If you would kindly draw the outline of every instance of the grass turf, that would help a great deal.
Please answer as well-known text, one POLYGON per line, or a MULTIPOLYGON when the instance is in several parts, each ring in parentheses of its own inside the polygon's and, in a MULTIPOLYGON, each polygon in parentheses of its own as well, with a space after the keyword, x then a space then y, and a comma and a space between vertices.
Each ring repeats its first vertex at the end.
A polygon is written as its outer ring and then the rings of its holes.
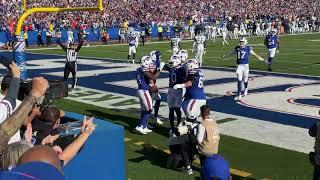
MULTIPOLYGON (((133 130, 139 120, 137 116, 131 113, 125 112, 118 110, 111 110, 87 104, 76 102, 69 100, 56 100, 54 104, 67 111, 71 111, 88 115, 93 115, 98 118, 105 119, 117 124, 124 126, 125 130, 125 137, 132 140, 125 143, 126 152, 126 167, 127 177, 133 180, 140 179, 146 179, 150 180, 157 179, 198 179, 199 175, 198 171, 192 176, 188 176, 174 170, 166 169, 166 162, 168 155, 161 150, 168 149, 166 145, 168 130, 167 131, 168 123, 165 123, 165 126, 161 126, 151 123, 155 128, 154 132, 146 136, 137 135, 133 130), (137 142, 144 142, 144 146, 136 145, 137 142), (158 148, 152 148, 151 145, 157 146, 158 148)), ((232 179, 260 179, 264 178, 284 180, 289 179, 303 180, 312 179, 312 167, 309 162, 306 154, 296 152, 258 143, 252 142, 242 139, 221 135, 219 150, 224 157, 229 161, 231 168, 238 169, 253 174, 247 178, 242 178, 234 175, 232 179)), ((200 170, 197 164, 195 170, 200 170)))
MULTIPOLYGON (((320 47, 320 34, 309 34, 305 35, 287 36, 282 36, 279 38, 280 42, 280 53, 276 55, 275 61, 272 69, 276 72, 290 73, 320 76, 320 71, 318 70, 320 66, 320 51, 318 50, 320 47)), ((235 67, 235 57, 231 57, 222 59, 222 55, 231 50, 239 43, 235 40, 232 40, 228 46, 222 46, 221 41, 219 40, 215 43, 209 41, 206 54, 204 56, 204 65, 208 66, 223 67, 235 67)), ((94 57, 126 60, 128 51, 128 46, 124 44, 122 45, 116 45, 92 47, 85 47, 80 50, 80 56, 85 57, 94 57)), ((137 50, 137 59, 138 59, 147 54, 153 50, 158 50, 162 52, 162 58, 165 62, 169 58, 172 53, 170 49, 170 42, 152 42, 142 47, 140 45, 137 50)), ((249 44, 252 44, 255 52, 265 58, 267 58, 267 51, 263 43, 264 38, 260 37, 249 38, 249 44)), ((267 65, 257 60, 253 57, 251 57, 250 64, 250 69, 265 70, 267 65)), ((30 49, 29 52, 34 53, 57 54, 65 55, 65 53, 60 49, 55 49, 35 50, 30 49)), ((182 42, 182 48, 189 50, 189 56, 192 57, 191 49, 192 45, 192 41, 182 42)))

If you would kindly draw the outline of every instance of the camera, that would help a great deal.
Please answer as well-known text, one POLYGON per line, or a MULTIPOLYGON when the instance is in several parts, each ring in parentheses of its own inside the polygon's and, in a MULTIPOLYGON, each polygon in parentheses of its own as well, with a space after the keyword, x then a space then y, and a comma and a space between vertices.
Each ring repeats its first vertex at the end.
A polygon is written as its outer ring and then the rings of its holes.
POLYGON ((193 122, 195 123, 186 121, 184 122, 183 122, 177 127, 177 131, 180 136, 182 135, 189 134, 195 134, 193 133, 195 128, 197 128, 197 126, 201 123, 199 122, 193 122))
MULTIPOLYGON (((58 80, 53 80, 55 81, 49 81, 49 87, 44 96, 41 100, 42 101, 37 103, 42 107, 42 108, 47 106, 55 99, 63 98, 68 96, 68 87, 67 82, 58 80)), ((30 92, 32 88, 32 80, 28 81, 25 81, 20 83, 20 87, 18 96, 18 100, 22 101, 30 92)))

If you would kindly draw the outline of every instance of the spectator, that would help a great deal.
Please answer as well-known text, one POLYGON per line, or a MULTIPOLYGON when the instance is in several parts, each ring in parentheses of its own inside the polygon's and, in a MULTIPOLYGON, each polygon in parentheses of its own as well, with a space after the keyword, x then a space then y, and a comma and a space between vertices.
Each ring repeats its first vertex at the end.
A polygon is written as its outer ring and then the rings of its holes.
MULTIPOLYGON (((0 113, 0 124, 2 123, 12 114, 15 109, 17 104, 16 100, 17 98, 20 85, 20 70, 18 66, 14 63, 13 62, 10 66, 11 76, 5 76, 1 84, 1 92, 0 113)), ((16 142, 21 140, 18 130, 17 129, 12 137, 10 135, 10 139, 9 143, 11 143, 16 142)))
POLYGON ((42 40, 42 35, 41 31, 38 31, 37 38, 37 44, 39 48, 41 44, 42 48, 44 45, 43 41, 42 40))
POLYGON ((13 114, 0 124, 0 152, 3 152, 4 148, 5 150, 10 139, 20 128, 35 104, 36 104, 39 99, 44 95, 48 87, 48 81, 41 77, 35 77, 37 78, 33 78, 32 85, 32 89, 30 93, 23 101, 16 111, 13 112, 13 114))

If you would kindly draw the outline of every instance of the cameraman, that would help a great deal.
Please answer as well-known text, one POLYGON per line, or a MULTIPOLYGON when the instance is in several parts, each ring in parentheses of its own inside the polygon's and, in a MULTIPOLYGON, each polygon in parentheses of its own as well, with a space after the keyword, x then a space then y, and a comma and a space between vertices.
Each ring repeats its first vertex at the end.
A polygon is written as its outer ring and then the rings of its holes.
POLYGON ((204 105, 200 108, 201 112, 201 115, 203 120, 197 127, 197 133, 196 133, 198 145, 198 149, 200 156, 200 163, 205 158, 213 155, 218 153, 218 148, 220 136, 219 137, 219 132, 216 121, 212 119, 211 120, 209 116, 210 114, 210 110, 209 106, 205 105, 204 105))
MULTIPOLYGON (((20 70, 18 66, 14 63, 12 62, 13 63, 8 66, 8 68, 11 73, 11 75, 5 76, 2 81, 1 84, 0 106, 0 124, 2 123, 12 114, 15 109, 17 105, 16 101, 18 94, 20 86, 20 70)), ((9 142, 9 144, 15 142, 20 141, 21 139, 19 132, 16 132, 11 138, 9 142)))

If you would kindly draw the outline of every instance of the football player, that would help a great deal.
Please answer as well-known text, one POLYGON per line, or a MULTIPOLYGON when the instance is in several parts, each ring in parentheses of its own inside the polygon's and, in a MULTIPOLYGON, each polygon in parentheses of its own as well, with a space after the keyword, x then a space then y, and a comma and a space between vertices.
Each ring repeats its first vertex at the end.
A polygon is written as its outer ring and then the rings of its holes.
POLYGON ((261 61, 265 62, 263 58, 256 54, 251 46, 247 45, 247 39, 244 37, 242 37, 239 42, 239 45, 237 46, 231 51, 226 55, 222 56, 224 57, 222 58, 231 56, 232 54, 236 54, 237 56, 237 67, 236 72, 238 81, 237 86, 238 92, 237 90, 237 95, 234 100, 238 100, 240 101, 242 97, 243 83, 244 85, 244 90, 243 94, 245 97, 248 93, 248 87, 249 67, 249 56, 250 54, 254 56, 261 61))
POLYGON ((149 83, 155 81, 158 77, 160 73, 159 71, 154 73, 150 72, 150 66, 153 66, 153 62, 149 56, 143 56, 141 59, 141 65, 136 71, 136 78, 138 86, 138 90, 137 93, 139 98, 141 109, 141 117, 139 125, 135 128, 138 132, 142 134, 146 134, 152 132, 152 130, 148 129, 147 124, 149 118, 151 114, 153 107, 152 96, 151 98, 150 89, 155 85, 149 83))
POLYGON ((128 40, 129 51, 128 56, 128 61, 130 61, 130 57, 132 56, 132 61, 131 61, 134 65, 135 61, 136 52, 137 44, 137 39, 133 31, 132 31, 129 33, 128 40))
POLYGON ((173 54, 177 54, 181 48, 181 40, 178 36, 177 34, 175 37, 171 38, 171 46, 173 54))
POLYGON ((175 129, 174 120, 174 113, 176 113, 177 119, 177 125, 179 125, 181 121, 181 110, 183 95, 183 90, 181 89, 174 89, 173 87, 177 84, 181 84, 185 82, 185 76, 184 74, 185 72, 183 68, 181 68, 181 56, 177 55, 172 55, 170 59, 169 60, 169 64, 166 64, 163 69, 168 71, 169 73, 169 87, 168 92, 167 101, 169 108, 169 116, 170 126, 173 133, 175 129))
POLYGON ((272 28, 269 34, 266 36, 264 44, 265 44, 268 50, 268 71, 272 71, 272 67, 273 60, 275 56, 275 54, 279 52, 279 43, 276 29, 272 28))
MULTIPOLYGON (((153 102, 154 102, 153 107, 154 105, 154 119, 156 120, 157 124, 163 124, 163 123, 158 116, 158 114, 162 98, 157 88, 156 84, 156 80, 150 80, 150 83, 153 87, 155 87, 150 89, 153 102)), ((161 63, 160 60, 160 55, 161 55, 159 51, 152 51, 150 54, 150 58, 152 61, 149 68, 150 72, 154 73, 158 73, 159 71, 163 69, 164 63, 161 63)))
POLYGON ((186 93, 185 98, 183 104, 183 109, 187 117, 187 120, 191 122, 196 122, 197 119, 200 115, 200 107, 206 104, 206 97, 205 95, 203 85, 204 87, 204 82, 203 75, 199 67, 198 61, 195 59, 189 59, 186 64, 187 70, 187 77, 186 82, 181 84, 177 84, 173 86, 173 89, 177 89, 186 88, 186 93))
POLYGON ((67 40, 68 44, 69 42, 74 43, 74 34, 70 28, 67 32, 67 40))
POLYGON ((181 64, 184 64, 188 58, 188 51, 183 49, 179 51, 178 54, 180 56, 181 60, 181 64))
POLYGON ((78 45, 79 46, 75 46, 73 42, 67 42, 67 46, 63 45, 60 41, 60 39, 58 39, 58 43, 61 47, 66 53, 66 62, 64 70, 64 81, 67 81, 68 78, 70 73, 72 74, 73 80, 72 85, 72 89, 76 88, 77 80, 77 59, 78 53, 81 48, 83 44, 83 39, 84 38, 80 37, 80 41, 78 45))
POLYGON ((192 52, 193 52, 196 46, 196 54, 195 58, 197 59, 199 63, 199 67, 203 66, 202 65, 203 54, 205 54, 206 46, 206 38, 203 34, 203 32, 200 33, 196 36, 195 37, 193 45, 192 52))

